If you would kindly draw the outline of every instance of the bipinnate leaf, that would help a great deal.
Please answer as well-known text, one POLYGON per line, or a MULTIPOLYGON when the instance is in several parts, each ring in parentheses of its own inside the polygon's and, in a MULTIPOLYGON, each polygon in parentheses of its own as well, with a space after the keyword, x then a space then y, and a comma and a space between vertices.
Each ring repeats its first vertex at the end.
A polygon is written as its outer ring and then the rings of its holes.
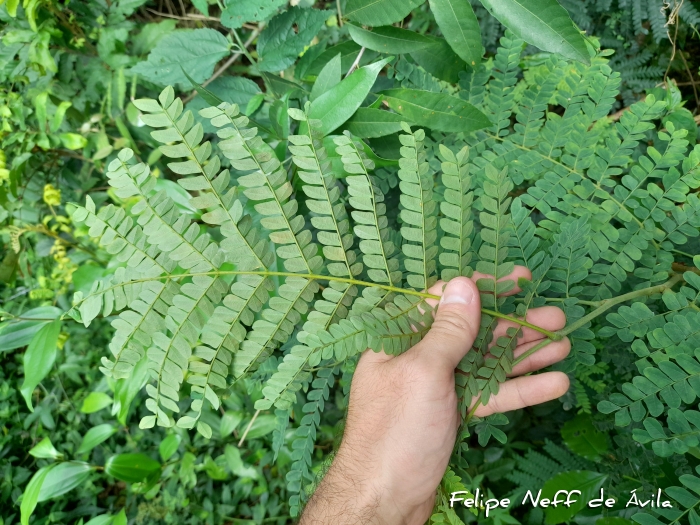
POLYGON ((406 278, 409 285, 417 290, 426 290, 437 281, 435 259, 438 249, 436 244, 437 234, 437 204, 434 199, 434 179, 428 163, 424 145, 425 132, 419 129, 414 133, 405 122, 402 127, 405 133, 399 136, 402 145, 399 175, 401 182, 401 218, 403 222, 401 234, 405 241, 402 247, 405 258, 404 262, 408 274, 406 278))
POLYGON ((472 240, 474 230, 472 216, 473 194, 471 190, 472 180, 470 175, 469 150, 466 146, 456 154, 442 144, 439 149, 442 160, 442 181, 445 187, 444 201, 440 205, 440 209, 444 217, 440 221, 440 227, 444 234, 439 241, 443 251, 439 255, 439 261, 444 268, 441 274, 441 278, 446 281, 458 276, 464 276, 471 277, 473 271, 470 265, 473 257, 472 240))

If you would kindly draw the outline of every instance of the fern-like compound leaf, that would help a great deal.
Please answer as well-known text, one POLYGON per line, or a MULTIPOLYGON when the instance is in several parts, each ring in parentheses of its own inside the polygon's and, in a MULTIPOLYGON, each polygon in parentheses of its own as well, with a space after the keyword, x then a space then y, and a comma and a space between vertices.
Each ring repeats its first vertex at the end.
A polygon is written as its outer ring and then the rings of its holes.
POLYGON ((413 132, 409 126, 404 124, 403 128, 405 133, 400 136, 402 146, 399 172, 402 208, 400 217, 403 222, 401 233, 405 242, 402 248, 405 257, 404 261, 407 272, 407 283, 416 290, 427 290, 437 280, 435 259, 437 254, 437 204, 433 197, 434 179, 427 161, 424 146, 425 132, 421 130, 413 132))

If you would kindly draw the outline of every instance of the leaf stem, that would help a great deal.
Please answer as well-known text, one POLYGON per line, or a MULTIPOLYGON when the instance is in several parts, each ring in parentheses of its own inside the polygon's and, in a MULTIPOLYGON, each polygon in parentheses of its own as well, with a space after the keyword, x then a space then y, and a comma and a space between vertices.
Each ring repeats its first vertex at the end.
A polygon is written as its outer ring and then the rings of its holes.
POLYGON ((513 322, 515 322, 520 325, 531 329, 543 334, 552 340, 560 340, 565 336, 558 333, 552 332, 541 327, 532 324, 524 320, 517 319, 502 313, 482 308, 481 311, 485 314, 502 319, 513 322))
MULTIPOLYGON (((148 282, 160 279, 175 279, 198 276, 246 275, 255 275, 265 277, 285 277, 340 282, 358 286, 379 288, 396 293, 415 296, 426 299, 440 300, 440 296, 424 292, 392 286, 367 282, 350 278, 323 275, 262 270, 240 271, 217 271, 165 275, 158 277, 140 279, 129 281, 129 284, 143 282, 148 282)), ((554 340, 562 339, 565 334, 555 333, 520 319, 482 308, 484 314, 489 315, 512 322, 521 326, 533 329, 554 340)), ((121 286, 128 283, 122 283, 103 289, 100 294, 121 286)), ((87 297, 75 304, 74 307, 84 301, 87 297)))
POLYGON ((238 443, 238 447, 241 448, 248 434, 254 423, 261 411, 262 410, 257 410, 249 423, 246 428, 239 442, 238 443))
POLYGON ((366 48, 362 47, 356 59, 351 66, 347 73, 345 78, 349 77, 352 72, 358 67, 362 58, 366 48))
POLYGON ((640 297, 664 292, 666 290, 670 289, 677 283, 683 279, 682 275, 676 275, 663 284, 639 290, 636 290, 620 296, 602 301, 600 306, 582 318, 561 330, 557 332, 558 335, 565 336, 571 333, 585 325, 589 322, 617 304, 640 297))

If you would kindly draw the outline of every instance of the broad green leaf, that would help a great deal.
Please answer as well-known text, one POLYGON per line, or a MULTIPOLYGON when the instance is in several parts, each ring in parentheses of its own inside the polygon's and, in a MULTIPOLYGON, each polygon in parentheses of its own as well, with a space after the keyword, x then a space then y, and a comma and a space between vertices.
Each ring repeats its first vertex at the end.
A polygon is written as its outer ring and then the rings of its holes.
POLYGON ((558 474, 546 482, 542 488, 542 497, 552 500, 558 491, 570 491, 577 490, 581 491, 581 495, 575 495, 577 501, 569 507, 565 505, 551 506, 545 509, 545 525, 553 525, 568 521, 586 506, 587 501, 599 497, 599 491, 608 477, 606 474, 590 471, 571 471, 558 474))
POLYGON ((432 44, 432 40, 416 32, 391 26, 383 26, 377 27, 372 30, 368 30, 354 24, 349 23, 347 26, 353 40, 360 46, 379 52, 389 54, 407 54, 427 47, 432 44))
POLYGON ((206 28, 191 30, 178 30, 162 38, 148 56, 148 60, 137 63, 130 71, 157 85, 162 86, 177 84, 190 84, 182 71, 185 70, 196 81, 201 83, 212 75, 215 64, 230 53, 230 44, 222 34, 212 29, 206 28))
POLYGON ((695 120, 693 115, 687 108, 677 108, 664 117, 663 122, 665 126, 668 121, 672 122, 677 130, 684 129, 688 130, 687 140, 688 140, 693 144, 697 138, 699 129, 698 124, 695 120))
POLYGON ((401 122, 407 121, 406 117, 387 111, 371 108, 359 108, 353 117, 346 122, 345 129, 349 130, 355 136, 361 138, 376 138, 392 134, 401 131, 401 122))
POLYGON ((114 401, 108 394, 101 392, 91 392, 83 401, 81 412, 88 414, 94 413, 107 407, 114 401))
POLYGON ((236 29, 241 28, 243 24, 249 22, 256 23, 265 22, 272 16, 282 7, 288 3, 288 0, 227 0, 225 9, 222 11, 220 19, 221 24, 229 28, 236 29))
POLYGON ((391 109, 404 116, 410 121, 418 125, 445 132, 470 132, 485 128, 492 125, 488 118, 480 111, 472 105, 462 100, 447 94, 401 88, 387 90, 380 93, 391 109))
POLYGON ((47 476, 58 464, 54 463, 40 469, 34 474, 27 485, 23 494, 20 507, 21 515, 21 525, 28 525, 30 517, 36 507, 42 486, 47 476))
POLYGON ((33 408, 31 397, 36 387, 46 376, 50 372, 56 357, 58 337, 60 333, 61 325, 61 320, 56 320, 44 325, 34 336, 24 354, 24 380, 20 390, 22 395, 26 402, 29 409, 33 412, 33 408))
MULTIPOLYGON (((212 106, 217 106, 224 101, 202 85, 194 80, 183 68, 183 73, 187 79, 192 85, 199 96, 205 101, 207 105, 212 106)), ((220 79, 215 79, 214 82, 215 82, 220 79)))
POLYGON ((484 52, 481 40, 481 30, 477 19, 469 0, 429 0, 431 10, 445 39, 457 55, 469 65, 474 66, 479 63, 484 52))
POLYGON ((209 16, 208 4, 208 0, 192 0, 192 3, 196 9, 200 11, 204 16, 209 16))
POLYGON ((111 437, 118 430, 110 424, 106 423, 94 427, 88 430, 83 439, 77 451, 77 454, 82 454, 87 453, 111 437))
POLYGON ((127 518, 125 509, 122 509, 118 514, 114 516, 113 520, 112 525, 126 525, 128 524, 128 520, 127 518))
POLYGON ((119 480, 132 483, 143 481, 161 470, 160 463, 141 453, 126 453, 110 457, 105 464, 105 472, 119 480))
MULTIPOLYGON (((361 48, 354 42, 349 40, 331 47, 321 53, 308 67, 308 71, 305 72, 306 76, 317 76, 329 61, 337 55, 341 54, 341 73, 346 74, 359 55, 361 48)), ((377 56, 376 52, 369 50, 365 50, 360 61, 361 66, 370 63, 377 56)))
POLYGON ((274 72, 283 70, 293 64, 298 56, 317 34, 323 26, 325 22, 332 13, 328 11, 313 9, 305 9, 298 7, 294 7, 273 18, 259 36, 257 46, 258 55, 261 60, 258 64, 259 71, 274 72))
POLYGON ((89 293, 89 291, 94 282, 103 278, 106 274, 106 270, 102 267, 91 264, 83 264, 73 273, 72 278, 75 291, 81 291, 85 294, 89 293))
POLYGON ((207 439, 211 439, 212 435, 212 430, 211 426, 204 422, 200 420, 201 421, 197 421, 196 426, 197 431, 204 437, 207 439))
POLYGON ((603 454, 608 451, 609 441, 607 434, 599 431, 594 427, 590 416, 584 415, 579 415, 562 426, 562 438, 571 451, 588 459, 594 461, 600 460, 603 454))
POLYGON ((561 54, 563 56, 587 64, 591 63, 587 47, 583 37, 572 21, 567 11, 561 6, 557 0, 480 0, 486 9, 500 22, 520 38, 544 51, 561 54))
POLYGON ((148 369, 147 360, 144 356, 134 367, 130 376, 126 378, 117 380, 114 389, 114 397, 113 414, 117 415, 117 419, 122 425, 126 425, 126 420, 131 403, 138 393, 145 385, 148 379, 148 369))
POLYGON ((8 14, 13 17, 16 17, 17 10, 20 3, 20 0, 6 0, 6 6, 8 14))
POLYGON ((96 516, 88 521, 85 525, 113 525, 114 521, 114 516, 107 514, 104 515, 96 516))
POLYGON ((139 34, 134 37, 132 50, 133 55, 140 56, 147 54, 156 46, 161 39, 174 31, 178 21, 170 19, 156 23, 152 23, 144 25, 139 34))
POLYGON ((247 435, 247 439, 253 439, 263 437, 272 432, 276 426, 276 416, 269 414, 260 415, 253 423, 247 435))
POLYGON ((46 437, 31 449, 29 450, 29 454, 37 458, 52 459, 57 459, 62 457, 63 455, 57 451, 49 438, 46 437))
POLYGON ((381 69, 388 63, 390 59, 386 59, 356 70, 339 84, 321 96, 312 103, 309 113, 310 118, 320 120, 322 124, 321 129, 325 136, 345 123, 358 109, 369 93, 376 80, 381 69))
POLYGON ((221 419, 219 431, 222 438, 225 438, 232 434, 234 430, 238 427, 243 417, 240 412, 226 411, 223 415, 221 419))
POLYGON ((429 37, 433 44, 425 48, 414 51, 411 55, 415 62, 432 75, 441 80, 452 83, 457 83, 459 80, 459 74, 467 69, 467 64, 454 52, 445 39, 436 37, 429 37))
POLYGON ((82 484, 87 480, 94 468, 94 467, 86 463, 73 461, 60 463, 48 473, 41 487, 39 494, 38 501, 40 502, 55 498, 64 494, 82 484))
POLYGON ((226 461, 230 470, 234 475, 239 477, 257 479, 258 475, 257 470, 253 467, 244 465, 239 449, 231 445, 227 445, 224 452, 226 461))
POLYGON ((346 4, 344 15, 351 20, 367 26, 373 26, 390 25, 400 21, 407 17, 413 9, 423 4, 426 0, 348 0, 346 4))
POLYGON ((271 90, 273 95, 279 98, 287 96, 291 99, 296 98, 301 98, 304 94, 309 92, 303 86, 295 82, 285 79, 278 75, 265 72, 262 72, 262 76, 271 90))
POLYGON ((62 145, 66 148, 70 150, 78 150, 84 148, 88 143, 87 138, 80 134, 67 132, 59 134, 58 136, 61 141, 62 145))
POLYGON ((47 307, 40 307, 29 310, 20 314, 21 320, 15 320, 6 322, 0 325, 0 352, 11 350, 28 345, 37 332, 46 324, 57 318, 63 313, 61 309, 51 306, 47 307))
MULTIPOLYGON (((11 249, 6 251, 5 255, 0 262, 0 282, 8 284, 14 281, 17 272, 20 255, 11 249)), ((7 211, 3 209, 0 213, 0 220, 7 216, 7 211)), ((6 168, 3 172, 10 172, 6 168)), ((0 351, 2 351, 4 347, 0 346, 0 351)))
MULTIPOLYGON (((210 133, 215 133, 216 129, 211 123, 209 119, 202 118, 198 111, 210 106, 217 106, 223 102, 227 102, 232 104, 236 104, 244 111, 255 97, 261 95, 260 87, 251 80, 243 77, 233 76, 223 76, 216 79, 205 88, 195 82, 193 84, 198 95, 186 105, 186 109, 192 111, 195 120, 202 124, 205 132, 210 133)), ((188 78, 192 83, 194 79, 188 78)), ((189 194, 187 198, 189 201, 189 194)))
POLYGON ((326 64, 316 80, 312 89, 309 99, 313 101, 340 83, 342 79, 341 64, 341 56, 340 53, 326 64))
POLYGON ((178 449, 181 442, 181 437, 176 434, 169 434, 166 438, 162 440, 159 446, 159 453, 162 460, 166 461, 172 457, 178 449))

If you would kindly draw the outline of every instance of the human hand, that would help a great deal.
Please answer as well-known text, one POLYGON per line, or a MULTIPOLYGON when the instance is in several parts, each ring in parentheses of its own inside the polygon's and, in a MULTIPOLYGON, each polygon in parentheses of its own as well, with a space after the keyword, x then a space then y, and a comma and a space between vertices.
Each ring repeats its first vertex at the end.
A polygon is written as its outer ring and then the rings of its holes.
MULTIPOLYGON (((333 524, 423 525, 431 515, 438 486, 447 467, 461 421, 455 389, 454 371, 462 358, 471 348, 478 334, 481 316, 480 296, 475 281, 488 276, 476 274, 470 279, 458 277, 446 284, 438 282, 428 291, 441 297, 432 327, 422 341, 402 355, 394 356, 368 350, 361 356, 352 381, 348 414, 343 439, 331 466, 302 515, 300 525, 333 524)), ((497 395, 492 396, 487 405, 477 407, 475 415, 482 417, 498 412, 506 412, 558 398, 568 390, 569 378, 561 372, 548 372, 530 376, 523 375, 558 362, 568 355, 571 346, 567 338, 551 343, 516 365, 497 395)), ((551 331, 563 328, 566 322, 563 312, 556 307, 547 306, 530 310, 525 318, 528 322, 551 331)), ((525 327, 513 355, 519 356, 542 341, 544 335, 525 327)), ((507 279, 532 278, 528 269, 517 267, 507 279)), ((494 341, 514 324, 501 320, 494 332, 494 341)))

